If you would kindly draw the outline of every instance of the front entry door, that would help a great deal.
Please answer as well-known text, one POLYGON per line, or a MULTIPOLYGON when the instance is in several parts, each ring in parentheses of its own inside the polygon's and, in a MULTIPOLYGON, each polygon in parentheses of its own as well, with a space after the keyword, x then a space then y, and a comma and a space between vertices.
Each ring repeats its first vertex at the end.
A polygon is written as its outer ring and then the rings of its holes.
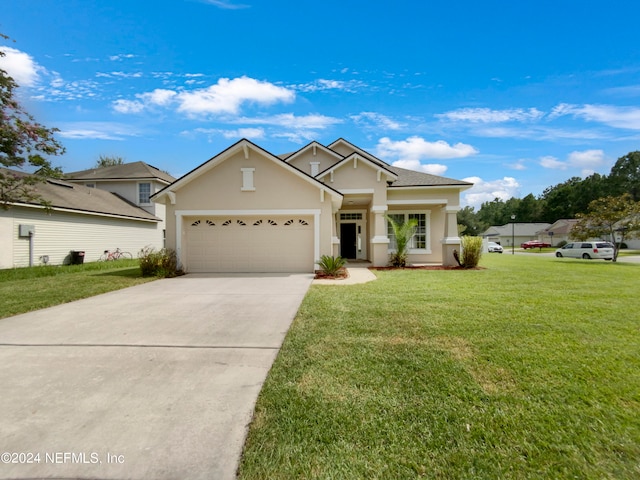
POLYGON ((350 259, 356 259, 356 223, 340 223, 340 254, 343 258, 350 259))

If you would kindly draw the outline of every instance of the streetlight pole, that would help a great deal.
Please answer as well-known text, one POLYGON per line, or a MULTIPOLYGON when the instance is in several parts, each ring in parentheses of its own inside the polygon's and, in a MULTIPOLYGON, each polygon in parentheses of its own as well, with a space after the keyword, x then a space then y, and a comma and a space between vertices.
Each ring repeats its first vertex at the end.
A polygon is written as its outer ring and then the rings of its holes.
POLYGON ((512 225, 512 255, 514 255, 514 240, 515 234, 514 236, 515 230, 515 223, 516 215, 511 215, 512 225))

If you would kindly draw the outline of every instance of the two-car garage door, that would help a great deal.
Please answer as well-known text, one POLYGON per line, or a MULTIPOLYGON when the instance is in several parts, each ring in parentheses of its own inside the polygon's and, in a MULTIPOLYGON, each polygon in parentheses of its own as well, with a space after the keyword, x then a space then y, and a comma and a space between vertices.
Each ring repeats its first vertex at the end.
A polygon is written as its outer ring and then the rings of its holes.
POLYGON ((314 265, 314 239, 313 216, 264 216, 230 216, 192 217, 186 218, 184 224, 186 236, 186 269, 190 272, 312 272, 314 265))

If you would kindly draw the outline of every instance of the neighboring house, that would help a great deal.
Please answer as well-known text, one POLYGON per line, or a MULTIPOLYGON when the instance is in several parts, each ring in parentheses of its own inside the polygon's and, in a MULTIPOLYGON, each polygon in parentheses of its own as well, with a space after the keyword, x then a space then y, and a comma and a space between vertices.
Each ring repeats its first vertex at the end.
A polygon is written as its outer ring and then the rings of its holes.
POLYGON ((558 220, 548 227, 537 232, 539 240, 550 243, 555 246, 563 242, 568 242, 571 238, 571 230, 578 221, 577 219, 562 219, 558 220))
POLYGON ((460 207, 460 192, 471 187, 470 183, 394 167, 341 138, 326 147, 314 141, 293 154, 278 157, 244 138, 154 195, 151 199, 167 207, 167 246, 176 249, 181 266, 188 272, 312 272, 322 255, 339 255, 348 259, 369 261, 377 266, 386 266, 394 246, 393 232, 385 218, 387 214, 399 220, 417 219, 418 228, 410 243, 409 263, 454 264, 453 250, 460 248, 456 215, 460 207))
POLYGON ((149 245, 159 250, 164 247, 165 221, 165 207, 150 200, 151 196, 177 179, 169 174, 141 161, 134 162, 68 173, 64 176, 66 181, 83 185, 90 188, 96 188, 114 193, 145 210, 161 220, 157 225, 157 236, 149 245))
POLYGON ((510 247, 514 244, 517 248, 521 243, 532 240, 544 240, 539 236, 539 232, 549 227, 550 223, 509 223, 501 226, 491 226, 484 232, 480 236, 484 238, 488 241, 492 241, 498 243, 504 247, 510 247))
POLYGON ((120 248, 124 251, 130 251, 134 257, 146 245, 157 242, 159 218, 113 193, 60 180, 52 179, 35 186, 36 192, 52 206, 48 213, 40 203, 13 203, 8 210, 0 210, 0 268, 9 268, 33 265, 70 263, 72 251, 85 252, 84 261, 97 261, 105 249, 120 248))

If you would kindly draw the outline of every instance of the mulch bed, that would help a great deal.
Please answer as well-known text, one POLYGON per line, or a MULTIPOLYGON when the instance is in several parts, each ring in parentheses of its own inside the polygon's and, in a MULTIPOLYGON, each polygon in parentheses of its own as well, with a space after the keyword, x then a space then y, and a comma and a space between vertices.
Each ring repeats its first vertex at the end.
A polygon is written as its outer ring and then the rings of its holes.
POLYGON ((334 275, 330 275, 326 274, 321 271, 317 271, 316 270, 314 279, 327 279, 331 280, 336 279, 345 279, 349 277, 349 275, 347 269, 343 267, 334 275))

